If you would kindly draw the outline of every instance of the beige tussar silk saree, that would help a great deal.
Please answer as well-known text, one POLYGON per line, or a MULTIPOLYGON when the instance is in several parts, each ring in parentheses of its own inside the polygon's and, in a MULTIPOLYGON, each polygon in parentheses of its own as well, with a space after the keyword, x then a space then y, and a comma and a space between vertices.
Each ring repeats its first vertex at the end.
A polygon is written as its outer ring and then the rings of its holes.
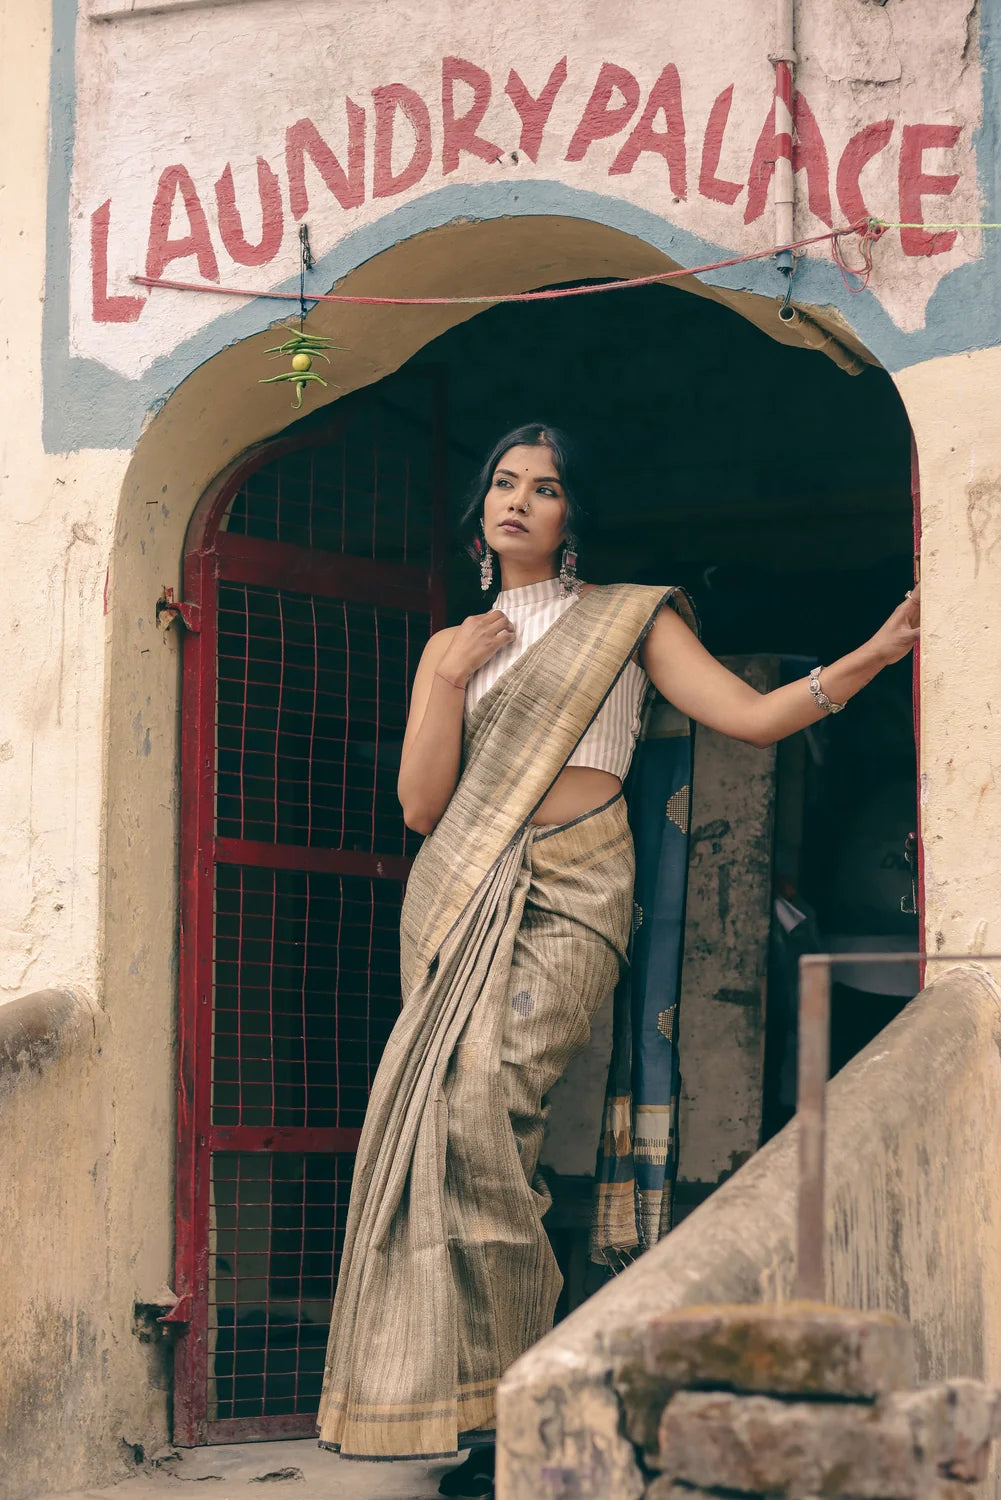
POLYGON ((549 1202, 537 1165, 545 1118, 545 1096, 590 1035, 590 1017, 615 986, 625 957, 632 915, 633 848, 622 796, 566 825, 536 827, 530 820, 665 602, 688 609, 674 589, 614 584, 588 592, 509 668, 477 704, 467 726, 461 780, 437 827, 421 848, 410 875, 401 921, 402 1008, 374 1082, 358 1154, 330 1333, 318 1426, 320 1443, 353 1458, 445 1457, 493 1428, 495 1388, 505 1369, 550 1327, 562 1281, 540 1219, 549 1202))

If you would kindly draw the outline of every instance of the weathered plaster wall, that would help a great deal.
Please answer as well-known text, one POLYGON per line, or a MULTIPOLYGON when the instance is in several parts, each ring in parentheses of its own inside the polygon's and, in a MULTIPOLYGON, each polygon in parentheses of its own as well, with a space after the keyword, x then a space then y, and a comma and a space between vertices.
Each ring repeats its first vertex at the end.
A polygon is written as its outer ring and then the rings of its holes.
POLYGON ((916 433, 920 468, 922 525, 921 812, 926 864, 927 944, 930 951, 998 953, 1001 949, 1001 854, 997 832, 1001 819, 1001 713, 998 702, 1001 606, 1001 430, 997 418, 1001 373, 1001 349, 996 348, 917 365, 895 377, 916 433))
POLYGON ((4 401, 0 434, 1 616, 6 646, 5 686, 0 712, 0 858, 4 871, 0 901, 0 996, 57 983, 80 983, 93 990, 97 976, 98 886, 104 633, 101 603, 115 506, 128 456, 106 451, 45 454, 41 443, 42 305, 45 284, 47 123, 49 33, 42 8, 31 11, 5 0, 0 9, 0 70, 4 125, 0 132, 0 179, 4 183, 0 315, 4 401))
POLYGON ((4 1273, 0 1281, 0 1316, 4 1329, 3 1379, 0 1383, 0 1489, 9 1500, 51 1488, 66 1488, 89 1473, 104 1424, 101 1371, 106 1354, 106 1218, 111 1126, 101 1081, 101 1053, 108 1036, 101 1011, 81 993, 52 991, 15 1002, 0 1011, 0 1139, 7 1168, 0 1179, 0 1220, 4 1241, 4 1273), (48 1428, 56 1412, 66 1435, 56 1456, 48 1428), (9 1170, 16 1161, 31 1162, 30 1173, 9 1170))
POLYGON ((162 1429, 169 1374, 169 1349, 152 1328, 143 1328, 144 1343, 110 1314, 131 1256, 122 1253, 111 1210, 111 1185, 118 1168, 114 1113, 107 1087, 107 1055, 113 1039, 107 1016, 82 991, 48 989, 0 1007, 0 1150, 6 1167, 0 1177, 0 1228, 4 1246, 0 1296, 3 1349, 0 1389, 0 1494, 7 1500, 67 1489, 127 1473, 133 1444, 149 1444, 150 1434, 162 1429))
MULTIPOLYGON (((971 967, 951 971, 932 984, 832 1082, 829 1095, 827 1166, 828 1296, 844 1306, 884 1307, 907 1315, 915 1329, 919 1381, 964 1373, 996 1384, 1001 1378, 1001 1281, 995 1246, 1001 1213, 1001 994, 987 975, 971 967)), ((716 1302, 785 1300, 791 1294, 795 1267, 797 1136, 793 1123, 663 1241, 571 1315, 512 1368, 500 1385, 498 1494, 504 1500, 541 1500, 566 1494, 565 1470, 576 1475, 580 1500, 643 1494, 631 1443, 622 1432, 624 1403, 613 1378, 619 1359, 636 1351, 647 1319, 663 1309, 716 1302)))
MULTIPOLYGON (((124 1471, 122 1441, 154 1449, 168 1437, 166 1379, 132 1329, 134 1304, 153 1300, 169 1277, 171 1256, 169 1168, 172 1129, 170 1007, 153 1012, 142 989, 119 1007, 104 986, 102 923, 105 822, 105 585, 118 498, 130 454, 106 449, 45 453, 41 433, 41 350, 46 236, 47 110, 50 57, 46 7, 0 2, 0 213, 3 420, 0 433, 0 615, 7 647, 0 718, 0 999, 57 986, 98 998, 100 1009, 83 1001, 43 1067, 25 1064, 0 1099, 4 1265, 0 1294, 3 1346, 0 1419, 4 1496, 20 1496, 92 1482, 124 1471), (147 1188, 146 1152, 161 1163, 147 1188)), ((139 838, 126 903, 142 930, 135 894, 155 872, 156 853, 139 838)), ((140 757, 146 744, 133 712, 123 731, 140 757)))

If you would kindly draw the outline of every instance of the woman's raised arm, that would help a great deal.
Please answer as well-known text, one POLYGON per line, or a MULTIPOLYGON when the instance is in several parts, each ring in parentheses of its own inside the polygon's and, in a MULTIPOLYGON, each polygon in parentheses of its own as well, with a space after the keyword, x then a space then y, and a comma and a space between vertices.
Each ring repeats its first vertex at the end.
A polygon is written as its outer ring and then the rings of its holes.
MULTIPOLYGON (((825 712, 810 692, 805 678, 762 694, 724 667, 703 646, 677 613, 669 607, 662 609, 641 650, 641 662, 657 689, 681 711, 705 726, 763 748, 825 717, 825 712)), ((917 587, 864 645, 823 668, 821 685, 827 698, 842 705, 886 666, 902 658, 913 647, 919 636, 919 591, 917 587)))

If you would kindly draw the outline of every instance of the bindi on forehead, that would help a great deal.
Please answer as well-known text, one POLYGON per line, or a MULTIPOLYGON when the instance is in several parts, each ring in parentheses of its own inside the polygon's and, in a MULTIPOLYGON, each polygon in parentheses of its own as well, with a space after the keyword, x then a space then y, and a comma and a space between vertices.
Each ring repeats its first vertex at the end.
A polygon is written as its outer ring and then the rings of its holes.
POLYGON ((496 469, 494 474, 514 479, 522 477, 530 477, 535 483, 546 483, 559 486, 561 481, 554 471, 551 452, 548 448, 533 450, 534 456, 522 459, 513 456, 516 450, 511 450, 503 459, 496 469))
POLYGON ((545 474, 531 476, 530 471, 525 471, 524 475, 520 475, 513 470, 502 468, 498 468, 495 472, 495 479, 504 478, 516 481, 522 477, 529 477, 529 482, 537 486, 545 485, 553 489, 562 489, 561 482, 556 476, 545 474))

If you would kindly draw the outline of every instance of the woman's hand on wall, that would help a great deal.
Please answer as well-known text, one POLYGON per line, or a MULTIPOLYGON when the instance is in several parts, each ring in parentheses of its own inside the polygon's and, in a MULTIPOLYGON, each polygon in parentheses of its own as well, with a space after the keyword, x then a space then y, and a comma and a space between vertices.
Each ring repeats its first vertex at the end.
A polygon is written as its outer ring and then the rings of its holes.
POLYGON ((916 585, 868 642, 876 655, 882 659, 884 666, 900 660, 916 645, 920 634, 920 585, 916 585))

